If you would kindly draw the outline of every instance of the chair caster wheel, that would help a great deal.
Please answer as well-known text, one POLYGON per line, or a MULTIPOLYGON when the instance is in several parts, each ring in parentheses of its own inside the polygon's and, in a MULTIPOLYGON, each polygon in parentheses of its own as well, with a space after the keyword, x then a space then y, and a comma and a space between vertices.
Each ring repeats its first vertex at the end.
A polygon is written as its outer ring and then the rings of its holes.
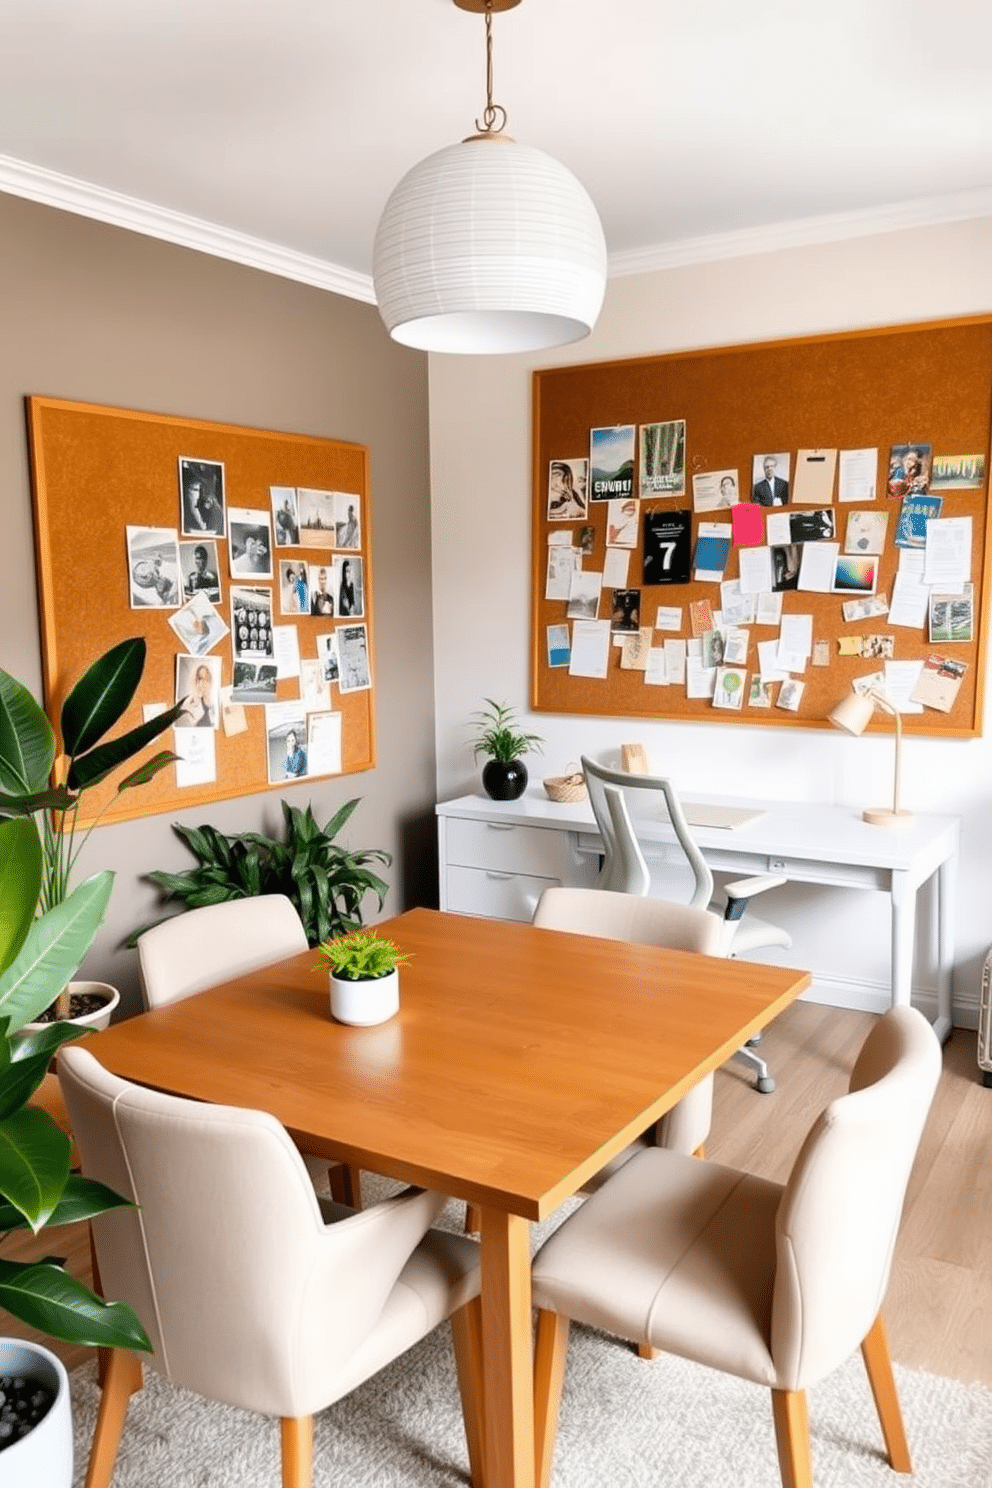
POLYGON ((759 1077, 756 1082, 756 1088, 759 1093, 766 1094, 774 1093, 776 1089, 776 1081, 770 1076, 759 1077))
POLYGON ((988 1070, 982 1070, 982 1085, 987 1088, 992 1088, 992 1071, 988 1070))

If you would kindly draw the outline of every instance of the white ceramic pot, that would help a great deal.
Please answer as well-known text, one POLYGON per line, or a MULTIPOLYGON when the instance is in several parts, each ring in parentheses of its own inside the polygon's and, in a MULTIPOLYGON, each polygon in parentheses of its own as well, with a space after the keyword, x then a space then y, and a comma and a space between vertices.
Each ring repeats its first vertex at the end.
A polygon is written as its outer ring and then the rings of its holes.
POLYGON ((37 1379, 56 1392, 56 1398, 48 1413, 29 1434, 0 1452, 0 1488, 71 1488, 73 1476, 73 1442, 69 1385, 65 1368, 56 1355, 41 1345, 14 1339, 0 1339, 0 1375, 23 1375, 37 1379))
MULTIPOLYGON (((82 980, 69 983, 70 990, 81 993, 102 992, 106 994, 108 999, 104 1007, 97 1011, 71 1021, 81 1026, 99 1031, 104 1029, 109 1025, 112 1015, 120 1000, 119 990, 103 982, 82 980)), ((36 1031, 48 1026, 43 1023, 30 1023, 24 1026, 29 1030, 36 1031)), ((2 1488, 2 1479, 0 1479, 0 1488, 2 1488)))
POLYGON ((381 977, 362 981, 342 979, 330 976, 330 998, 332 1015, 337 1021, 356 1026, 370 1026, 385 1022, 399 1011, 399 977, 397 968, 381 977))

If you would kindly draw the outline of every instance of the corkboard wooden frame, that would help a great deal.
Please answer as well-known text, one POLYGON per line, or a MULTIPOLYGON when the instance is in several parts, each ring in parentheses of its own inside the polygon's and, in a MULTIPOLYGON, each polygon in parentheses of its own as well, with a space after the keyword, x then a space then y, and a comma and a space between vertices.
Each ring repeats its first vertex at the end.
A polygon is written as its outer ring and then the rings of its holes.
MULTIPOLYGON (((945 652, 968 667, 952 710, 902 715, 905 732, 934 736, 976 737, 982 730, 992 548, 988 491, 992 421, 992 315, 696 350, 626 360, 537 370, 533 375, 532 706, 536 711, 805 728, 828 727, 827 715, 855 678, 883 664, 837 654, 837 639, 843 634, 895 634, 895 660, 945 652), (631 557, 629 588, 640 586, 645 512, 692 508, 692 471, 738 468, 744 499, 750 488, 752 457, 763 450, 879 448, 878 493, 875 503, 840 503, 832 499, 841 544, 848 511, 888 510, 888 533, 876 588, 890 596, 898 552, 893 541, 900 503, 884 493, 889 446, 916 441, 931 443, 934 455, 985 453, 985 483, 980 491, 944 491, 941 516, 972 515, 975 636, 971 643, 930 644, 923 632, 888 626, 886 616, 849 625, 840 614, 841 595, 786 591, 784 613, 813 613, 814 638, 830 641, 830 666, 805 669, 803 700, 798 714, 775 708, 715 709, 709 700, 687 700, 683 688, 651 686, 639 672, 620 670, 618 647, 612 647, 606 679, 579 678, 547 664, 547 626, 565 623, 565 603, 544 598, 549 533, 564 525, 547 519, 549 461, 589 455, 589 429, 686 419, 686 497, 643 497, 639 541, 631 557)), ((683 606, 682 638, 689 637, 688 604, 699 597, 719 606, 719 588, 710 582, 642 587, 643 624, 653 624, 656 604, 683 606)), ((586 522, 595 528, 595 554, 582 565, 592 570, 603 566, 607 502, 589 502, 586 522)), ((754 626, 748 671, 753 672, 754 641, 772 638, 778 629, 754 626)), ((727 511, 692 513, 693 546, 699 518, 728 520, 727 511)), ((732 547, 725 578, 737 577, 736 548, 732 547)), ((879 714, 872 728, 892 727, 879 714)))
MULTIPOLYGON (((45 709, 56 727, 66 692, 98 655, 128 636, 144 635, 149 650, 139 692, 120 726, 120 733, 142 722, 142 704, 174 702, 176 657, 184 648, 167 622, 175 610, 130 608, 125 525, 181 528, 178 460, 182 456, 224 463, 226 506, 271 510, 269 485, 305 487, 353 493, 360 500, 361 550, 337 550, 339 554, 363 558, 365 613, 353 622, 366 624, 373 689, 344 693, 332 685, 331 709, 342 714, 342 775, 370 769, 375 765, 375 665, 368 449, 359 444, 29 395, 26 405, 30 450, 45 709)), ((216 730, 217 781, 178 789, 171 766, 146 785, 117 797, 113 780, 86 793, 86 816, 109 822, 180 810, 268 790, 285 790, 290 781, 268 784, 263 706, 247 705, 247 731, 230 736, 216 730)), ((331 548, 274 546, 272 587, 274 624, 297 624, 301 658, 316 657, 316 636, 340 624, 340 619, 279 616, 278 560, 293 557, 330 566, 331 548)), ((227 536, 217 538, 221 588, 220 612, 231 625, 227 536)), ((232 648, 228 635, 209 654, 222 657, 222 686, 232 682, 232 648)), ((299 697, 299 679, 278 680, 276 702, 299 697)), ((315 787, 338 776, 315 775, 304 780, 315 787)), ((171 744, 170 732, 147 752, 171 744)))

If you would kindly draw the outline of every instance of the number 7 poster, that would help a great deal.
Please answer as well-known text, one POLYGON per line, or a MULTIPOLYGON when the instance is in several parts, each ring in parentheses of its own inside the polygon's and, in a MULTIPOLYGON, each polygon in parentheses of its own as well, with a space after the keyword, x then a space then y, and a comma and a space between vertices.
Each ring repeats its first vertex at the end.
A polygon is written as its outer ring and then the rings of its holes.
POLYGON ((643 581, 644 585, 671 584, 684 584, 690 582, 691 554, 691 526, 692 514, 690 510, 660 511, 647 512, 644 518, 644 548, 643 581))

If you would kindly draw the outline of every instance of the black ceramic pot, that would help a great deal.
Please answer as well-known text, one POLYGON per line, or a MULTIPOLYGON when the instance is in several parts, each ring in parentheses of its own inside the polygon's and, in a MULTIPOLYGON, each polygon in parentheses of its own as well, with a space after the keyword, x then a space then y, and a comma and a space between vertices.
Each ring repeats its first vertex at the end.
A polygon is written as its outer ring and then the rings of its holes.
POLYGON ((490 758, 484 767, 482 774, 482 782, 485 790, 491 799, 506 801, 518 799, 525 791, 528 781, 528 775, 526 767, 520 759, 505 762, 490 758))

